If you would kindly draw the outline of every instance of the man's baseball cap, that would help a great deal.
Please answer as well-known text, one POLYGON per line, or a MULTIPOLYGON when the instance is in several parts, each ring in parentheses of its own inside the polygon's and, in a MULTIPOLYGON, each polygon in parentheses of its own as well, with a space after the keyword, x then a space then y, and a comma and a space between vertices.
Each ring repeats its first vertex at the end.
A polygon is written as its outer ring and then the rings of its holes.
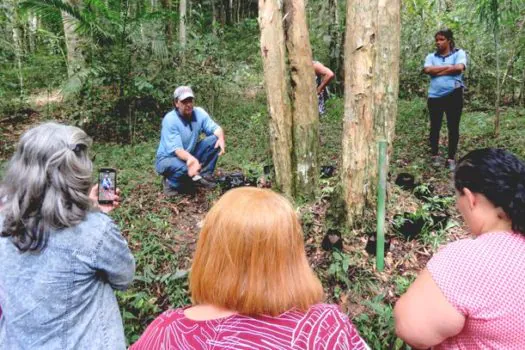
POLYGON ((194 98, 194 94, 192 90, 189 86, 180 86, 176 88, 173 95, 175 100, 182 101, 188 98, 194 98))

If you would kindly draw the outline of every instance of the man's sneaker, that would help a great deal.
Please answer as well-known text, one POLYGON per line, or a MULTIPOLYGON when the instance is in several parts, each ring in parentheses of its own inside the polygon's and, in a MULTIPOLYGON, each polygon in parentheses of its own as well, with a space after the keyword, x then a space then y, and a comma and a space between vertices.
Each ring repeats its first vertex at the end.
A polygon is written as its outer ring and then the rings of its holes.
POLYGON ((453 159, 447 159, 446 165, 448 169, 452 172, 454 172, 456 167, 456 161, 453 159))
POLYGON ((169 185, 167 178, 163 178, 162 185, 163 183, 163 192, 165 196, 170 197, 175 196, 179 194, 179 191, 169 185))
POLYGON ((441 167, 442 165, 442 163, 443 159, 436 155, 431 157, 431 165, 435 168, 441 167))
POLYGON ((199 175, 195 175, 192 179, 195 186, 208 189, 212 189, 216 187, 217 186, 215 182, 212 178, 208 177, 203 177, 199 175))

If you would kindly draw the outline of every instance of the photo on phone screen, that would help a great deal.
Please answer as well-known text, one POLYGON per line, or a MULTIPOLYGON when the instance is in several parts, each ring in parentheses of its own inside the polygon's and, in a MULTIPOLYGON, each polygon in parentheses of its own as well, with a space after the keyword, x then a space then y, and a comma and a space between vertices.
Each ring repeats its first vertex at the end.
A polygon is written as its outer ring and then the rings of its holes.
POLYGON ((99 203, 112 203, 115 194, 116 188, 116 170, 111 168, 103 168, 99 170, 98 199, 99 203))

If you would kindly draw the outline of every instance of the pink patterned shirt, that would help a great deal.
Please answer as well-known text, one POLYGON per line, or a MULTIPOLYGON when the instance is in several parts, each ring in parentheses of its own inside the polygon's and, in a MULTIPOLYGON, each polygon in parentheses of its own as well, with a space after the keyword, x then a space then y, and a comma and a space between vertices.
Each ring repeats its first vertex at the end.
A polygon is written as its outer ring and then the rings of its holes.
POLYGON ((276 350, 299 349, 369 349, 346 315, 339 311, 336 305, 319 304, 311 307, 307 313, 291 310, 284 313, 277 317, 264 316, 256 317, 250 317, 236 314, 225 318, 205 321, 195 321, 184 317, 184 309, 167 310, 152 322, 138 341, 129 350, 179 350, 258 349, 276 350))
POLYGON ((473 239, 463 239, 450 244, 436 254, 429 262, 427 267, 436 283, 450 303, 462 314, 466 317, 464 328, 457 336, 449 338, 434 349, 525 349, 525 235, 505 232, 483 234, 473 239))

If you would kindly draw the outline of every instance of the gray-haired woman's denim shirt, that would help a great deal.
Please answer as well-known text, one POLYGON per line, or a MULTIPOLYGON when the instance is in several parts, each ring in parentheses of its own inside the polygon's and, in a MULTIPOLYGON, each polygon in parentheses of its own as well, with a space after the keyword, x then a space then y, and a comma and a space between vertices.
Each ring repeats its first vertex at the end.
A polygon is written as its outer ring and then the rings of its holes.
MULTIPOLYGON (((125 349, 126 345, 122 321, 114 290, 125 290, 132 281, 135 269, 135 262, 126 241, 110 218, 104 214, 96 212, 88 214, 85 220, 77 226, 50 233, 46 247, 40 252, 20 252, 11 241, 9 237, 0 237, 0 304, 3 314, 0 320, 0 349, 43 349, 47 350, 62 349, 125 349)), ((3 224, 3 219, 0 214, 0 228, 3 224)))

